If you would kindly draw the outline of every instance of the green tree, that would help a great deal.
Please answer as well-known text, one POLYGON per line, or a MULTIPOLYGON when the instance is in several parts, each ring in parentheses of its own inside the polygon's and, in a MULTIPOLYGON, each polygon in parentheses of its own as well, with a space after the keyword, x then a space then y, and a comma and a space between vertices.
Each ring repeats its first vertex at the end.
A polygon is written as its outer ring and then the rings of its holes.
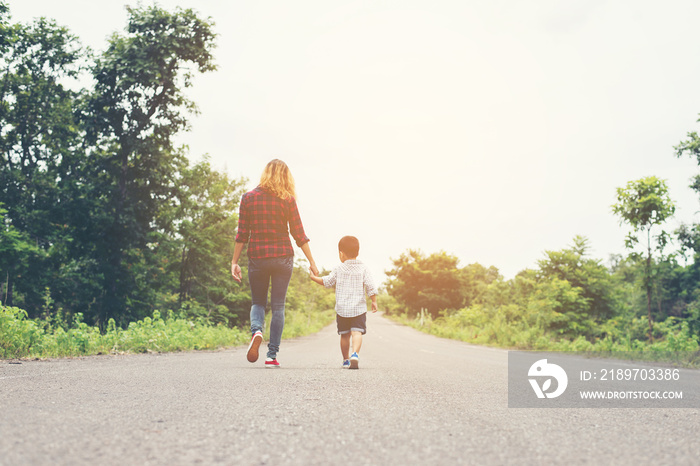
MULTIPOLYGON (((700 254, 700 224, 695 223, 690 225, 684 224, 675 232, 681 244, 682 251, 684 254, 688 251, 692 251, 697 258, 700 254)), ((675 146, 676 156, 680 158, 685 155, 696 158, 700 166, 700 137, 697 132, 691 132, 687 134, 688 139, 675 146)), ((700 174, 692 177, 689 187, 700 195, 700 174)))
POLYGON ((574 287, 580 288, 582 297, 589 302, 589 307, 586 313, 588 317, 600 321, 610 318, 614 312, 614 298, 612 278, 608 270, 599 260, 588 257, 589 246, 587 237, 576 236, 571 247, 556 251, 545 251, 546 257, 538 261, 539 268, 538 275, 540 279, 546 280, 554 277, 568 282, 574 287))
POLYGON ((177 220, 176 240, 170 243, 178 246, 178 299, 181 306, 193 301, 203 307, 204 316, 216 321, 225 321, 231 324, 240 324, 249 311, 250 297, 248 290, 233 286, 230 274, 230 258, 233 253, 237 220, 237 210, 246 180, 232 180, 226 175, 212 169, 207 157, 202 162, 184 170, 178 184, 178 206, 175 211, 177 220))
POLYGON ((151 315, 153 308, 180 310, 216 321, 236 323, 249 302, 247 286, 231 287, 229 264, 242 183, 212 169, 207 160, 190 168, 185 147, 173 147, 173 136, 188 128, 187 116, 198 109, 185 95, 194 73, 214 70, 212 21, 201 19, 191 10, 166 11, 157 7, 130 8, 126 32, 112 35, 106 51, 95 58, 82 50, 77 39, 52 21, 42 18, 29 25, 10 24, 7 3, 0 1, 0 167, 0 272, 4 299, 27 308, 30 317, 37 317, 49 309, 65 309, 67 314, 83 313, 88 322, 104 325, 113 316, 120 325, 151 315), (72 91, 87 80, 75 79, 90 70, 95 87, 72 91))
POLYGON ((10 285, 10 271, 20 277, 28 272, 27 264, 31 263, 31 257, 38 255, 38 249, 34 243, 24 234, 16 229, 6 217, 7 210, 2 207, 2 203, 0 203, 0 270, 6 272, 0 278, 0 303, 10 306, 13 301, 13 289, 10 285))
MULTIPOLYGON (((553 280, 567 283, 572 288, 567 297, 572 297, 571 291, 576 293, 576 299, 570 299, 571 306, 562 306, 559 311, 563 314, 566 323, 564 331, 572 335, 581 335, 592 336, 598 324, 611 317, 615 309, 615 299, 613 279, 606 267, 597 260, 587 257, 589 247, 587 238, 580 236, 576 236, 571 247, 556 251, 545 251, 545 258, 538 261, 539 269, 536 274, 538 283, 547 283, 553 280)), ((548 288, 557 290, 558 296, 563 296, 561 286, 548 288)), ((555 301, 563 303, 563 299, 555 297, 555 301)))
POLYGON ((10 25, 9 24, 9 8, 4 0, 0 0, 0 56, 4 55, 9 48, 13 38, 14 34, 10 25))
POLYGON ((194 11, 177 9, 172 13, 155 6, 128 8, 129 16, 126 34, 114 34, 109 41, 109 47, 97 60, 93 68, 95 87, 87 102, 85 117, 87 141, 95 146, 90 155, 103 172, 98 188, 105 203, 96 210, 93 225, 102 271, 105 292, 98 306, 98 321, 103 326, 109 318, 137 312, 134 308, 142 300, 132 294, 143 271, 145 255, 159 216, 159 210, 175 197, 174 186, 177 175, 186 165, 182 152, 173 148, 172 137, 189 127, 185 115, 196 111, 196 105, 185 97, 183 90, 191 86, 193 70, 201 73, 214 70, 212 51, 215 37, 211 21, 199 18, 194 11))
POLYGON ((662 225, 675 211, 675 206, 668 193, 666 182, 652 176, 633 181, 629 181, 625 188, 617 188, 617 203, 612 206, 613 212, 621 217, 621 223, 628 223, 634 231, 627 236, 626 246, 632 250, 639 241, 640 235, 646 239, 646 252, 644 272, 644 286, 647 297, 647 312, 649 327, 649 339, 653 339, 653 328, 651 311, 652 293, 654 282, 653 252, 662 253, 669 239, 668 234, 662 230, 655 238, 653 250, 651 232, 653 228, 662 225))
MULTIPOLYGON (((686 141, 681 141, 678 145, 674 147, 677 157, 682 157, 686 155, 697 158, 698 165, 700 162, 700 137, 696 131, 688 132, 686 141)), ((694 176, 691 180, 691 188, 700 194, 700 174, 694 176)), ((700 122, 700 119, 696 121, 700 122)))
POLYGON ((464 301, 463 306, 468 307, 474 304, 479 304, 483 302, 489 286, 497 280, 502 279, 497 268, 493 266, 486 267, 478 263, 474 263, 466 266, 460 270, 462 281, 461 287, 464 294, 464 301))
POLYGON ((80 141, 75 115, 77 93, 65 87, 65 83, 78 76, 83 53, 76 38, 54 22, 41 18, 28 25, 10 24, 6 21, 7 9, 3 3, 0 12, 0 67, 3 71, 0 77, 0 201, 6 208, 5 220, 17 231, 35 243, 37 253, 23 259, 27 262, 4 261, 3 268, 9 296, 21 296, 21 304, 31 309, 41 305, 44 288, 57 281, 55 275, 56 263, 62 260, 57 257, 68 240, 65 225, 66 204, 61 185, 70 175, 71 163, 80 141), (21 274, 19 269, 29 267, 32 274, 21 274))
POLYGON ((410 250, 393 261, 394 268, 386 273, 390 279, 387 286, 387 292, 400 304, 407 310, 413 314, 417 314, 421 308, 427 309, 433 317, 437 317, 440 311, 451 309, 457 309, 463 306, 465 295, 462 274, 458 267, 458 258, 443 252, 436 253, 426 256, 421 252, 416 250, 410 250))
POLYGON ((590 335, 594 332, 595 324, 589 313, 591 301, 583 296, 583 290, 579 287, 574 286, 568 281, 554 276, 544 280, 538 281, 528 299, 525 309, 525 315, 531 322, 535 326, 543 332, 553 332, 557 334, 575 338, 580 335, 590 335))
MULTIPOLYGON (((684 224, 675 232, 681 246, 681 251, 686 258, 688 253, 692 253, 693 261, 683 270, 683 283, 682 288, 678 293, 683 299, 685 306, 683 314, 688 320, 692 329, 696 334, 700 333, 700 223, 684 224)), ((695 158, 700 166, 700 137, 696 131, 687 133, 687 139, 674 147, 677 157, 689 156, 695 158)), ((691 179, 690 188, 700 195, 700 174, 696 174, 691 179)))

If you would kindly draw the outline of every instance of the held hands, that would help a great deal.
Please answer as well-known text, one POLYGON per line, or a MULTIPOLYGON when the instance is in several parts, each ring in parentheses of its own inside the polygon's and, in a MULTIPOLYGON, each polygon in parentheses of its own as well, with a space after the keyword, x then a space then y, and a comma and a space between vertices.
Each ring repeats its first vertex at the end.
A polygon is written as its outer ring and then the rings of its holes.
POLYGON ((312 263, 309 268, 310 274, 313 277, 318 277, 319 273, 319 271, 315 264, 316 263, 312 263))
POLYGON ((324 285, 323 279, 318 276, 319 274, 318 270, 315 265, 314 263, 309 269, 309 275, 311 279, 311 280, 320 285, 324 285))
POLYGON ((235 280, 240 283, 242 279, 242 272, 240 266, 236 263, 232 263, 231 270, 232 275, 234 279, 235 280))

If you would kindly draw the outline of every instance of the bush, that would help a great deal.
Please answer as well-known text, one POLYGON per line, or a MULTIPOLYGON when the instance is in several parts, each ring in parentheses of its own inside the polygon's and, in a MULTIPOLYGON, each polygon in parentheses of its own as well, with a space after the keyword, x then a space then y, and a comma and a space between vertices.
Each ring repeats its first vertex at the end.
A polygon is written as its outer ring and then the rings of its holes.
MULTIPOLYGON (((76 314, 70 324, 55 325, 47 321, 28 319, 25 311, 18 308, 0 306, 0 359, 31 357, 62 357, 129 352, 134 353, 216 349, 222 347, 242 345, 248 342, 249 332, 242 329, 210 324, 204 319, 189 319, 176 317, 170 311, 164 319, 159 311, 154 311, 152 316, 129 324, 128 329, 120 329, 111 318, 104 333, 82 321, 82 314, 76 314)), ((315 312, 311 310, 293 311, 286 312, 285 339, 316 332, 333 321, 334 311, 315 312)))
POLYGON ((42 338, 42 331, 38 325, 32 320, 28 320, 26 311, 15 307, 0 306, 0 357, 4 359, 11 358, 17 358, 31 353, 40 349, 42 338))
POLYGON ((499 307, 489 307, 478 305, 443 314, 435 320, 428 315, 424 316, 422 322, 420 316, 414 318, 404 314, 389 316, 395 320, 420 330, 440 337, 460 340, 471 343, 515 349, 579 352, 646 352, 691 353, 700 351, 698 336, 693 334, 688 322, 669 318, 665 321, 654 323, 654 332, 656 339, 652 344, 645 340, 647 322, 645 318, 621 319, 611 319, 601 324, 602 338, 587 338, 582 335, 570 337, 554 330, 548 330, 553 315, 550 310, 531 305, 525 308, 512 304, 499 307))

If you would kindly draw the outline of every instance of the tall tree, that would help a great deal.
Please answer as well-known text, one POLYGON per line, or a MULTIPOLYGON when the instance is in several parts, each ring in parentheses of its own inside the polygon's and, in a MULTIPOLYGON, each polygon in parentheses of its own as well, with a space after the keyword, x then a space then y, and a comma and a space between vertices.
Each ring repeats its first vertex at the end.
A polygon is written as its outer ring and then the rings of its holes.
MULTIPOLYGON (((689 225, 682 225, 676 233, 681 244, 683 251, 693 251, 696 257, 700 256, 700 224, 696 223, 689 225)), ((695 157, 700 166, 700 137, 696 131, 687 133, 687 139, 675 146, 676 156, 680 158, 686 155, 691 157, 695 157)), ((700 174, 696 174, 691 179, 691 184, 688 186, 695 191, 700 197, 700 174)))
POLYGON ((0 0, 0 56, 4 55, 12 42, 13 32, 9 24, 9 8, 4 0, 0 0))
POLYGON ((16 274, 13 279, 17 276, 21 276, 29 271, 24 264, 29 263, 32 257, 38 255, 38 249, 34 243, 24 233, 17 230, 6 218, 7 210, 2 207, 2 203, 0 203, 0 270, 6 272, 0 276, 0 303, 11 306, 13 305, 13 288, 10 281, 10 272, 16 274))
POLYGON ((48 20, 41 18, 29 25, 9 24, 5 17, 7 13, 6 5, 0 4, 0 104, 0 201, 6 209, 5 222, 35 244, 35 253, 28 257, 19 255, 15 261, 4 261, 3 269, 10 297, 16 285, 23 299, 22 305, 29 307, 36 306, 45 286, 52 281, 53 268, 49 260, 54 248, 64 240, 64 212, 60 184, 68 175, 71 157, 78 144, 79 138, 74 112, 76 105, 77 93, 65 87, 64 83, 78 74, 83 53, 77 39, 65 29, 48 20), (26 268, 32 268, 33 274, 21 273, 26 268))
POLYGON ((194 301, 203 308, 204 316, 214 321, 225 321, 230 324, 241 323, 240 317, 249 311, 250 296, 248 292, 233 292, 231 285, 229 256, 233 254, 238 205, 244 188, 244 180, 232 181, 227 175, 213 170, 207 157, 205 160, 183 171, 179 186, 177 216, 177 241, 171 241, 179 246, 178 296, 180 306, 187 305, 194 301))
POLYGON ((192 84, 192 69, 200 73, 214 70, 212 51, 215 37, 211 20, 200 19, 194 11, 178 9, 171 13, 153 5, 149 7, 128 8, 129 16, 127 31, 124 35, 114 34, 110 39, 108 49, 98 58, 93 70, 96 86, 86 108, 86 128, 89 141, 98 147, 92 153, 100 165, 104 204, 96 214, 99 218, 94 224, 98 255, 103 256, 104 295, 99 303, 98 320, 102 325, 111 317, 130 312, 135 296, 129 296, 129 290, 134 289, 138 275, 135 271, 156 227, 159 209, 173 199, 176 174, 187 164, 181 152, 173 149, 172 139, 175 134, 188 128, 186 114, 196 112, 196 105, 185 97, 184 90, 192 84))
MULTIPOLYGON (((686 304, 685 314, 695 332, 700 334, 700 223, 693 223, 689 225, 683 224, 676 232, 684 257, 688 252, 692 252, 693 262, 687 266, 684 275, 687 277, 682 291, 686 304)), ((687 139, 680 142, 675 148, 677 157, 689 156, 695 158, 700 166, 700 135, 694 131, 687 134, 687 139)), ((696 174, 691 179, 690 187, 700 196, 700 174, 696 174)))
POLYGON ((617 189, 617 203, 612 206, 613 212, 621 217, 621 223, 628 223, 632 228, 634 233, 629 234, 626 241, 626 246, 632 250, 639 241, 640 236, 645 237, 646 241, 646 252, 644 272, 644 285, 647 296, 647 311, 649 327, 649 339, 653 340, 653 330, 651 310, 651 301, 653 285, 653 272, 652 255, 654 251, 662 252, 668 241, 668 234, 662 230, 655 238, 653 250, 651 232, 653 228, 662 225, 675 211, 675 206, 668 193, 666 182, 655 177, 651 176, 627 183, 626 187, 617 189))
POLYGON ((573 241, 573 245, 558 251, 545 251, 546 258, 538 261, 539 269, 538 278, 543 281, 554 277, 567 281, 574 287, 580 288, 582 297, 590 303, 586 316, 600 321, 611 317, 613 313, 613 306, 612 279, 608 270, 598 260, 588 257, 589 246, 587 237, 576 236, 573 241))
MULTIPOLYGON (((700 136, 696 131, 688 132, 686 141, 681 141, 678 145, 674 147, 677 157, 681 157, 685 155, 696 158, 699 165, 700 163, 700 136)), ((690 187, 700 195, 700 174, 693 176, 690 187)), ((700 122, 699 118, 698 122, 700 122)))
POLYGON ((481 303, 489 287, 493 282, 502 278, 497 268, 493 266, 485 267, 478 263, 474 263, 466 266, 460 270, 462 277, 462 282, 461 287, 464 294, 464 301, 463 305, 466 307, 476 304, 481 303))
MULTIPOLYGON (((558 292, 570 284, 569 292, 576 295, 576 299, 569 299, 569 306, 562 306, 560 311, 564 317, 562 333, 591 336, 598 324, 612 316, 614 311, 614 298, 612 277, 607 269, 598 260, 587 257, 589 247, 587 238, 576 235, 571 246, 558 251, 545 251, 545 258, 538 261, 539 269, 536 273, 537 285, 550 284, 539 289, 540 296, 545 296, 544 290, 554 290, 558 292), (549 282, 557 282, 555 287, 549 282)), ((562 304, 565 299, 558 299, 562 304)))
POLYGON ((393 261, 394 268, 386 273, 390 278, 387 288, 388 293, 392 296, 406 309, 415 315, 422 308, 427 309, 434 318, 438 316, 440 311, 460 308, 464 305, 465 291, 462 286, 463 280, 462 274, 458 268, 458 258, 443 252, 435 253, 428 256, 417 250, 410 250, 393 261))

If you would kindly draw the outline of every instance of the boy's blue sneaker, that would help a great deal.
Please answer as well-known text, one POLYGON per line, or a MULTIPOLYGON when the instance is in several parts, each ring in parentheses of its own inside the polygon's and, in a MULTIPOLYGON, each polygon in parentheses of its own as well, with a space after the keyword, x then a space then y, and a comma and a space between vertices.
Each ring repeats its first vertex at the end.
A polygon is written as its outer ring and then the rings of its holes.
POLYGON ((350 361, 349 359, 345 359, 342 364, 342 368, 349 368, 350 366, 350 361))
POLYGON ((352 369, 358 369, 359 367, 359 356, 356 352, 352 354, 350 358, 350 364, 349 368, 352 369))

